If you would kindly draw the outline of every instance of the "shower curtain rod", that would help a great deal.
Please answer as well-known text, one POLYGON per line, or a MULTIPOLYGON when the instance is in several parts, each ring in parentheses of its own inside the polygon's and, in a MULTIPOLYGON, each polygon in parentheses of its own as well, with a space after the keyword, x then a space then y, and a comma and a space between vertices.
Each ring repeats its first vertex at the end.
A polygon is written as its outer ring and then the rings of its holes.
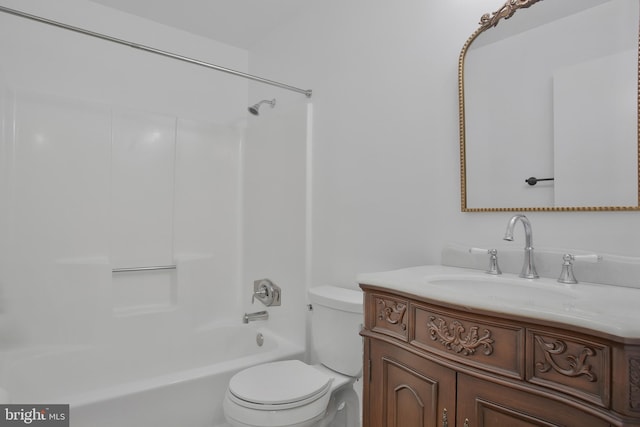
POLYGON ((121 39, 69 25, 56 21, 51 20, 6 7, 0 5, 0 12, 4 12, 13 15, 50 25, 108 41, 174 59, 193 64, 216 70, 262 83, 288 90, 304 94, 309 99, 312 95, 312 90, 306 90, 256 76, 235 70, 212 64, 180 55, 121 39))

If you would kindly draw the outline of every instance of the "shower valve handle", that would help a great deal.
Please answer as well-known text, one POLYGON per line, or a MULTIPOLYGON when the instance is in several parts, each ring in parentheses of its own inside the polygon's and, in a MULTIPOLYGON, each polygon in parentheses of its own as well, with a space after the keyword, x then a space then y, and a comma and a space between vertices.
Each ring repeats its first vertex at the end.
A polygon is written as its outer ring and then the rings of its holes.
POLYGON ((268 293, 267 289, 263 287, 254 292, 252 296, 252 305, 255 301, 256 296, 261 300, 262 298, 266 298, 268 293))
POLYGON ((282 290, 269 279, 261 279, 254 281, 254 291, 252 297, 252 305, 255 301, 256 298, 261 302, 267 307, 272 306, 277 306, 281 305, 281 300, 280 295, 282 290))

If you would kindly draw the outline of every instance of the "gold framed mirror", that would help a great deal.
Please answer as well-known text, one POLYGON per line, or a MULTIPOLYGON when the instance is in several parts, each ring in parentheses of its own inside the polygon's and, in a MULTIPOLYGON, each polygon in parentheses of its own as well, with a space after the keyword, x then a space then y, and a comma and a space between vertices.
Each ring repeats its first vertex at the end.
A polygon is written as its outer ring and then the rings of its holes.
POLYGON ((459 84, 461 208, 465 212, 510 211, 589 211, 640 210, 639 90, 640 10, 639 0, 509 0, 496 11, 483 15, 479 27, 464 44, 460 55, 458 72, 459 84))

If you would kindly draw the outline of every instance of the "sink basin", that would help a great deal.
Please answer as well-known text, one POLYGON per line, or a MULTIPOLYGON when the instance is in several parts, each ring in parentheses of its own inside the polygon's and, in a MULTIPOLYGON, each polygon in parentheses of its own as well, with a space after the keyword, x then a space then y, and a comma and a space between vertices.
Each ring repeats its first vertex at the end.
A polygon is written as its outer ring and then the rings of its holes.
POLYGON ((427 276, 426 280, 428 288, 433 289, 435 294, 460 301, 465 301, 465 305, 488 304, 493 307, 514 307, 522 311, 553 312, 561 313, 565 316, 590 316, 594 315, 593 304, 584 304, 585 297, 571 285, 565 285, 550 279, 525 279, 511 275, 494 276, 479 272, 475 274, 433 276, 427 276))
POLYGON ((574 289, 562 284, 552 281, 544 279, 535 279, 535 280, 511 277, 484 275, 451 275, 443 277, 427 277, 427 285, 448 288, 453 291, 460 291, 478 293, 486 296, 490 295, 507 298, 516 297, 521 298, 534 297, 539 298, 544 295, 551 297, 556 297, 575 298, 577 295, 574 289))
POLYGON ((426 276, 426 280, 429 285, 442 286, 447 286, 461 288, 469 287, 474 288, 490 288, 496 286, 508 286, 515 287, 532 285, 533 288, 535 284, 540 282, 537 278, 535 283, 532 279, 523 279, 515 276, 493 275, 477 272, 479 273, 461 274, 435 275, 430 275, 426 276))

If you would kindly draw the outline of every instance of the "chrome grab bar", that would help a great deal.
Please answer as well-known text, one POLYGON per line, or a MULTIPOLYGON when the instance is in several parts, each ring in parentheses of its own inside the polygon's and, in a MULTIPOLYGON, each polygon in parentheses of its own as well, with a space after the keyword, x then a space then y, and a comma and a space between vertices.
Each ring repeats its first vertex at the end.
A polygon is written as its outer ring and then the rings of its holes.
POLYGON ((150 266, 136 267, 116 268, 112 269, 112 273, 132 272, 141 271, 165 270, 176 269, 176 265, 165 265, 163 266, 150 266))

